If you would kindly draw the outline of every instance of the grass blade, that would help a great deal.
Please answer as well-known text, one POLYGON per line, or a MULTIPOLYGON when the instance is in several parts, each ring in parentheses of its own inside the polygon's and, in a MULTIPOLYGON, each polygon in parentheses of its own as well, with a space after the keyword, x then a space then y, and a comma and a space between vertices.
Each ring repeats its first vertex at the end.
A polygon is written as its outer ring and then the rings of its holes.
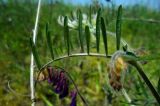
POLYGON ((97 51, 99 54, 99 49, 100 35, 100 17, 101 13, 101 9, 100 7, 97 14, 96 25, 96 45, 97 51))
POLYGON ((86 26, 85 29, 86 40, 87 48, 87 52, 89 56, 89 54, 90 42, 90 31, 88 26, 86 26))
POLYGON ((30 38, 30 44, 33 56, 36 64, 39 70, 40 70, 41 66, 38 54, 34 43, 33 44, 33 40, 34 39, 30 38))
POLYGON ((48 22, 46 25, 46 34, 47 44, 49 48, 52 59, 54 60, 54 55, 51 41, 50 32, 48 29, 48 22))
POLYGON ((65 43, 66 41, 68 55, 70 55, 70 46, 69 33, 68 20, 67 16, 65 16, 64 23, 64 37, 65 43))
POLYGON ((101 16, 101 27, 103 39, 105 49, 106 57, 108 54, 108 48, 107 39, 106 26, 104 20, 103 16, 102 18, 101 16))
POLYGON ((118 9, 117 17, 116 24, 116 47, 118 51, 120 48, 121 34, 121 27, 122 13, 122 5, 120 5, 118 9))
POLYGON ((79 15, 78 13, 78 21, 79 19, 78 23, 79 22, 78 26, 79 24, 78 29, 79 33, 79 37, 81 49, 82 52, 84 52, 83 41, 83 37, 82 33, 83 35, 82 30, 82 15, 81 10, 78 11, 79 15))

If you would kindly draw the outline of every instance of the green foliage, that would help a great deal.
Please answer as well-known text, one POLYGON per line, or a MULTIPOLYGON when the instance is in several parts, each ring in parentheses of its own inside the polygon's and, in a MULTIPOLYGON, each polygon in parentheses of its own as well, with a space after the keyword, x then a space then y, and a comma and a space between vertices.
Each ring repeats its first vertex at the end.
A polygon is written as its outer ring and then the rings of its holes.
POLYGON ((46 32, 47 44, 51 54, 52 59, 54 60, 54 56, 53 49, 51 41, 50 31, 48 29, 48 22, 46 25, 46 32))
POLYGON ((103 39, 105 49, 106 57, 108 54, 108 50, 107 37, 106 28, 105 23, 103 17, 101 17, 101 27, 102 31, 103 39))
POLYGON ((100 36, 100 20, 101 12, 101 8, 99 8, 97 13, 96 24, 96 44, 97 52, 99 52, 99 48, 100 36))
POLYGON ((117 17, 116 24, 116 39, 117 47, 116 45, 118 51, 120 48, 121 34, 121 27, 122 13, 122 5, 120 5, 118 9, 117 17))
POLYGON ((79 27, 78 29, 79 33, 79 38, 81 47, 81 51, 84 52, 83 42, 83 38, 82 25, 82 14, 80 9, 78 12, 79 14, 78 15, 78 19, 79 25, 78 23, 79 27))
MULTIPOLYGON (((32 33, 32 29, 34 25, 36 11, 35 10, 35 4, 29 3, 17 3, 17 5, 13 2, 8 4, 0 6, 1 13, 0 14, 0 25, 4 28, 0 28, 0 33, 1 37, 0 42, 0 61, 1 65, 0 66, 1 73, 0 74, 1 78, 0 97, 1 98, 0 103, 6 106, 12 104, 13 106, 22 105, 30 105, 31 101, 28 97, 16 96, 12 93, 8 91, 6 85, 8 80, 12 80, 11 86, 14 90, 23 94, 28 94, 29 69, 30 61, 30 52, 29 37, 32 33)), ((107 105, 124 106, 124 105, 128 106, 128 102, 126 102, 125 98, 121 94, 117 96, 115 93, 118 93, 108 87, 103 90, 103 86, 108 86, 108 80, 103 78, 108 78, 108 74, 106 70, 108 61, 106 59, 88 58, 81 57, 77 58, 67 59, 53 63, 53 65, 57 65, 66 68, 68 72, 72 75, 74 80, 80 89, 80 91, 85 98, 86 96, 89 105, 107 105)), ((46 35, 46 31, 44 27, 49 20, 49 24, 50 23, 48 32, 52 35, 50 39, 53 43, 54 47, 52 46, 55 53, 54 55, 54 59, 67 53, 64 52, 70 51, 70 52, 66 54, 71 54, 71 52, 68 48, 67 44, 61 45, 64 43, 63 36, 64 32, 62 27, 57 24, 58 15, 64 15, 68 16, 69 12, 78 7, 72 6, 67 6, 62 3, 54 3, 49 6, 46 4, 42 5, 40 20, 37 42, 36 47, 39 54, 39 58, 42 64, 46 63, 51 58, 51 54, 48 54, 46 49, 48 41, 45 43, 46 35), (63 50, 67 48, 66 51, 63 50)), ((141 21, 132 21, 123 19, 122 31, 123 33, 121 38, 126 38, 124 39, 135 48, 143 46, 150 51, 150 54, 157 53, 159 52, 160 45, 157 45, 157 42, 160 42, 158 38, 157 33, 159 33, 159 24, 153 23, 149 23, 141 21)), ((126 78, 124 82, 124 86, 127 92, 130 96, 134 103, 140 105, 157 105, 155 100, 149 90, 144 83, 145 82, 140 83, 136 76, 138 75, 133 68, 129 69, 128 70, 126 78), (134 89, 136 84, 138 90, 134 89), (142 84, 145 90, 142 89, 142 84), (148 99, 146 96, 147 93, 148 99), (137 82, 137 84, 133 82, 137 82)), ((129 7, 124 9, 123 17, 131 17, 148 18, 159 19, 160 15, 159 12, 152 11, 143 7, 129 7)), ((49 87, 45 84, 41 84, 37 88, 37 94, 41 93, 45 96, 40 96, 40 102, 37 102, 37 105, 45 105, 50 102, 59 105, 65 105, 69 103, 69 97, 61 102, 55 95, 53 96, 49 95, 48 92, 49 87)), ((157 73, 160 68, 157 64, 160 62, 159 60, 154 57, 154 61, 150 61, 145 65, 143 65, 145 72, 150 79, 149 80, 153 83, 157 85, 157 78, 159 78, 159 74, 157 73)), ((105 16, 104 20, 108 19, 107 31, 115 32, 115 23, 116 17, 110 15, 110 11, 116 13, 115 9, 104 8, 103 16, 105 16)), ((77 42, 72 39, 72 37, 78 36, 74 30, 69 32, 69 42, 73 41, 72 42, 73 46, 77 45, 77 42)), ((114 38, 109 34, 107 32, 108 42, 108 49, 110 50, 115 47, 111 42, 110 38, 114 38)), ((97 48, 95 48, 90 44, 90 49, 89 54, 91 51, 95 52, 97 48)), ((83 12, 88 12, 88 8, 79 6, 80 9, 83 9, 83 12)), ((83 105, 78 97, 78 105, 83 106, 83 105)), ((79 52, 80 49, 74 48, 73 52, 79 52)), ((103 43, 100 38, 99 45, 101 49, 101 43, 103 43)), ((68 42, 69 47, 72 46, 68 42)), ((115 45, 115 41, 113 40, 113 41, 115 45)), ((85 39, 85 35, 83 39, 85 39)))
POLYGON ((146 75, 143 70, 137 62, 131 61, 129 63, 134 66, 135 66, 135 67, 139 73, 141 77, 142 79, 143 77, 143 79, 151 91, 156 100, 157 100, 158 104, 160 104, 160 96, 157 91, 156 91, 154 87, 151 83, 147 76, 146 75))
POLYGON ((37 52, 36 47, 34 43, 32 38, 30 38, 30 44, 33 55, 34 59, 39 70, 41 69, 41 66, 39 57, 37 52))
POLYGON ((87 46, 87 52, 89 56, 90 48, 90 30, 88 26, 86 26, 85 29, 86 42, 87 46))
POLYGON ((65 39, 67 50, 69 56, 70 54, 70 44, 69 33, 68 20, 67 16, 65 16, 64 21, 64 41, 65 39))

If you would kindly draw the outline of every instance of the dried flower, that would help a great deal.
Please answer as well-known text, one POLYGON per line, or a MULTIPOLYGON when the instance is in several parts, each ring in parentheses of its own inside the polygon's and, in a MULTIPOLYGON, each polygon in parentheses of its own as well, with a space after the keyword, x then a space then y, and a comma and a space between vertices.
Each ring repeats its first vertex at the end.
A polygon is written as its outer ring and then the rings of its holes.
POLYGON ((121 56, 125 54, 125 52, 119 51, 118 51, 114 54, 112 55, 114 56, 112 56, 110 64, 108 68, 110 69, 108 69, 109 71, 109 80, 110 84, 113 88, 114 89, 119 91, 122 87, 121 79, 122 75, 121 75, 123 71, 125 71, 127 68, 127 64, 126 63, 121 56))

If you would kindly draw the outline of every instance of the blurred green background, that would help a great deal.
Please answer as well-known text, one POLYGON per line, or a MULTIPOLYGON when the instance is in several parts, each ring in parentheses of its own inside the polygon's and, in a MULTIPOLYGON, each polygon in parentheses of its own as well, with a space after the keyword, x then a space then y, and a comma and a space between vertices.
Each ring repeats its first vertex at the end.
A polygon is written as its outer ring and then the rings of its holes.
MULTIPOLYGON (((29 79, 30 56, 31 51, 29 41, 29 39, 32 35, 32 31, 34 27, 35 20, 36 14, 37 2, 28 0, 1 0, 0 3, 0 106, 27 106, 31 104, 30 95, 29 79), (8 82, 10 82, 10 86, 14 92, 8 87, 8 82)), ((109 85, 108 80, 107 66, 109 59, 96 58, 90 57, 80 57, 78 58, 72 58, 66 59, 56 62, 51 65, 57 65, 64 68, 71 74, 77 85, 80 90, 81 94, 85 97, 88 102, 90 106, 109 106, 107 105, 116 106, 128 106, 130 105, 122 94, 122 92, 117 92, 112 90, 109 85)), ((63 27, 58 24, 57 20, 59 15, 71 17, 71 12, 80 9, 82 10, 82 13, 88 14, 90 3, 95 9, 95 13, 98 5, 103 7, 103 15, 108 21, 107 31, 115 32, 115 23, 117 11, 117 7, 116 2, 112 1, 106 2, 107 5, 103 5, 95 0, 87 4, 82 5, 65 3, 66 2, 62 0, 58 1, 54 1, 50 0, 52 1, 43 2, 41 7, 39 25, 38 29, 37 42, 38 52, 40 56, 41 63, 45 64, 47 62, 51 59, 48 48, 47 47, 45 35, 45 26, 48 21, 50 24, 50 28, 52 37, 54 44, 54 48, 56 51, 56 58, 65 54, 65 47, 63 39, 63 27)), ((148 8, 147 6, 138 4, 140 5, 128 5, 123 8, 123 13, 122 36, 123 38, 135 51, 141 49, 139 48, 144 48, 147 54, 155 54, 160 53, 160 11, 158 8, 154 9, 151 7, 148 8)), ((145 84, 140 78, 138 74, 132 67, 125 75, 124 87, 134 104, 141 105, 150 106, 154 106, 156 102, 154 98, 145 84)), ((50 86, 45 82, 38 84, 37 89, 36 97, 38 97, 37 106, 46 106, 49 101, 54 106, 67 106, 70 101, 69 97, 63 100, 59 100, 57 95, 52 92, 50 86)), ((160 60, 156 60, 148 61, 148 64, 143 65, 145 72, 156 89, 158 85, 158 80, 160 77, 160 66, 159 64, 160 60)), ((73 46, 72 51, 75 53, 79 53, 79 44, 77 43, 78 31, 71 31, 72 44, 73 46)), ((114 41, 109 41, 109 51, 111 55, 117 46, 112 42, 116 42, 112 39, 114 41)), ((79 97, 77 98, 78 106, 83 106, 83 104, 79 97)), ((101 47, 101 52, 104 53, 103 47, 101 47)), ((92 52, 96 51, 93 47, 92 52)), ((73 84, 69 87, 73 88, 73 84)))

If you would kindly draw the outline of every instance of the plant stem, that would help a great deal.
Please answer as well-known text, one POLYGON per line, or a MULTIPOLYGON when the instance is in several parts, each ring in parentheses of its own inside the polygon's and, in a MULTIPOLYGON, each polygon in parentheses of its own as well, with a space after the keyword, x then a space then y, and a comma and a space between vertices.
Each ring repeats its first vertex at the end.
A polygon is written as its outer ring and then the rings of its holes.
POLYGON ((41 71, 42 70, 47 66, 52 63, 56 61, 62 60, 66 58, 75 57, 83 57, 81 56, 86 57, 86 56, 95 57, 100 57, 105 58, 103 57, 107 58, 111 58, 111 55, 107 55, 107 56, 104 54, 94 53, 90 53, 88 56, 88 53, 76 53, 74 54, 70 54, 68 57, 68 55, 57 57, 59 58, 55 58, 55 59, 50 61, 44 65, 42 67, 40 70, 41 71))
POLYGON ((151 91, 153 95, 157 101, 158 104, 160 104, 160 96, 153 86, 148 78, 145 74, 142 68, 138 62, 134 61, 129 61, 128 63, 132 65, 136 68, 140 75, 143 79, 151 91))
MULTIPOLYGON (((30 83, 31 97, 32 102, 31 106, 35 106, 35 93, 34 82, 35 84, 34 79, 34 58, 32 53, 31 52, 31 57, 30 72, 30 83)), ((33 31, 33 43, 35 44, 36 43, 36 39, 38 27, 38 23, 39 17, 40 12, 41 0, 38 1, 37 13, 36 17, 35 24, 33 31)))
POLYGON ((150 19, 137 18, 133 18, 127 17, 129 18, 124 17, 123 20, 130 21, 137 21, 142 22, 155 23, 159 24, 160 22, 160 20, 150 19))

